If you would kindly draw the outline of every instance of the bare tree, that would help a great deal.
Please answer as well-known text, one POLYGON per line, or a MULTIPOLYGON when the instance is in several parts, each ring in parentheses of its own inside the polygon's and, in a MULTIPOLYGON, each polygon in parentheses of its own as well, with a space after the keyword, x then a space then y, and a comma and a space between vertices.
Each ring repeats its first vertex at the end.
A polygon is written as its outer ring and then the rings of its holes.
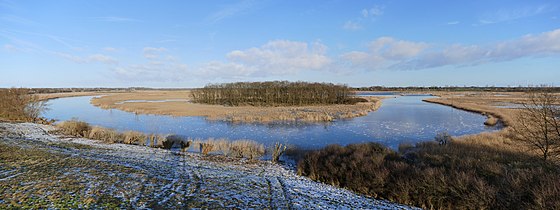
POLYGON ((518 116, 516 121, 513 126, 515 139, 526 144, 532 149, 538 151, 542 156, 543 160, 547 160, 554 157, 558 157, 560 153, 560 95, 553 93, 550 89, 544 88, 540 88, 535 91, 531 92, 528 102, 523 102, 523 108, 518 116))

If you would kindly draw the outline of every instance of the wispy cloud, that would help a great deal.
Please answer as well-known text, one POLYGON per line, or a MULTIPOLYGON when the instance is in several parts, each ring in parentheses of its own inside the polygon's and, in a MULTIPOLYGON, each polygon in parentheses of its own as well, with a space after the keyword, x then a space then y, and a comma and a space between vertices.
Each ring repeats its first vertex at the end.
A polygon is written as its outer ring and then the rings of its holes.
POLYGON ((51 52, 54 54, 65 59, 78 63, 99 63, 110 64, 114 65, 119 63, 118 62, 117 60, 109 56, 101 54, 94 54, 87 56, 79 56, 66 53, 58 52, 51 52))
POLYGON ((92 17, 91 19, 98 21, 111 22, 139 22, 139 20, 137 19, 124 17, 112 16, 105 16, 101 17, 92 17))
POLYGON ((250 9, 256 5, 256 1, 254 0, 242 0, 234 4, 228 5, 224 7, 218 11, 210 15, 205 19, 211 23, 216 23, 221 21, 225 19, 233 17, 250 9))
POLYGON ((366 8, 362 9, 361 13, 363 18, 372 18, 380 16, 384 14, 384 7, 382 6, 376 5, 371 8, 366 8))
POLYGON ((104 46, 103 51, 108 52, 116 52, 120 51, 120 49, 112 47, 105 47, 104 46))
POLYGON ((447 22, 446 25, 456 25, 461 23, 458 21, 449 21, 451 22, 447 22))
POLYGON ((130 81, 155 82, 178 81, 182 81, 192 75, 187 65, 178 61, 176 58, 168 54, 168 51, 164 48, 145 47, 142 51, 144 54, 145 62, 141 63, 115 66, 111 68, 111 69, 119 79, 130 81))
POLYGON ((446 66, 470 66, 491 63, 509 61, 522 58, 556 56, 560 56, 560 29, 555 30, 538 34, 531 34, 515 39, 496 43, 489 45, 472 45, 454 44, 445 46, 441 46, 419 42, 400 40, 390 37, 384 37, 376 39, 369 44, 369 51, 354 51, 342 54, 338 63, 342 63, 350 68, 368 70, 386 69, 405 70, 416 70, 446 66))
POLYGON ((38 23, 37 22, 30 19, 18 16, 12 15, 1 15, 0 18, 1 21, 3 21, 17 24, 22 25, 38 25, 38 23))
POLYGON ((482 25, 513 21, 519 19, 530 17, 549 12, 554 11, 554 8, 547 5, 542 5, 538 6, 518 8, 513 8, 503 9, 483 15, 479 19, 478 24, 482 25))
POLYGON ((167 49, 162 47, 158 48, 152 47, 145 47, 143 50, 143 54, 145 58, 150 59, 154 59, 159 58, 160 54, 167 51, 167 49))
POLYGON ((358 30, 363 29, 363 26, 356 22, 352 21, 347 21, 342 27, 344 28, 342 29, 351 30, 358 30))

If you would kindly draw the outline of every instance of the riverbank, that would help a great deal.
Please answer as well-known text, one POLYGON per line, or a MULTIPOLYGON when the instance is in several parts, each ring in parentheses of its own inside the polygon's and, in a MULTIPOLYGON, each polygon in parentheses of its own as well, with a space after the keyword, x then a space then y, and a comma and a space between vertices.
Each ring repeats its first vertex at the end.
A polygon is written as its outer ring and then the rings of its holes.
POLYGON ((321 209, 325 208, 394 209, 410 209, 408 207, 365 197, 346 190, 315 182, 307 178, 296 175, 292 169, 265 161, 248 162, 238 159, 222 158, 218 161, 193 153, 175 155, 168 150, 121 144, 107 144, 83 138, 72 138, 50 134, 54 127, 29 123, 16 124, 8 123, 0 123, 0 186, 0 208, 173 208, 272 208, 321 209))
POLYGON ((529 98, 529 94, 518 92, 509 92, 505 93, 497 92, 435 92, 434 95, 439 96, 438 98, 433 98, 422 100, 426 102, 449 106, 459 109, 479 113, 488 117, 487 123, 492 124, 502 122, 506 127, 512 125, 519 112, 516 106, 521 106, 521 103, 528 102, 529 98))
POLYGON ((381 99, 374 97, 364 97, 369 101, 350 105, 333 105, 311 106, 285 107, 266 107, 244 106, 235 107, 216 105, 199 104, 188 102, 191 98, 190 91, 139 91, 127 93, 113 93, 100 97, 93 98, 90 102, 94 105, 104 109, 118 109, 124 111, 143 114, 153 114, 177 116, 200 116, 205 117, 210 120, 222 120, 232 122, 238 122, 251 123, 255 122, 264 123, 280 121, 328 122, 340 119, 344 119, 358 117, 367 115, 369 112, 377 110, 381 105, 381 99))

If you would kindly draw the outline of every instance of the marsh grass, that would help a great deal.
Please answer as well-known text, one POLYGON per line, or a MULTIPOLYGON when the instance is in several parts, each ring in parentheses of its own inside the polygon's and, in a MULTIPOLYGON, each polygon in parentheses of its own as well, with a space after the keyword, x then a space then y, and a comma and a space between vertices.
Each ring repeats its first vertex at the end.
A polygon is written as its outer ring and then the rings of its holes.
POLYGON ((206 155, 213 153, 217 153, 221 154, 225 156, 237 158, 246 158, 252 160, 257 159, 261 157, 265 154, 265 150, 264 145, 254 141, 250 140, 235 140, 233 141, 223 138, 218 139, 210 138, 206 140, 198 139, 193 140, 193 149, 200 151, 201 154, 206 155))
POLYGON ((246 158, 252 160, 253 160, 257 159, 261 157, 265 154, 265 150, 264 145, 256 142, 252 140, 236 140, 238 141, 233 141, 230 146, 231 156, 239 158, 246 158))
POLYGON ((363 194, 396 202, 428 209, 560 209, 560 183, 560 166, 556 163, 545 163, 536 155, 532 155, 522 151, 503 134, 482 134, 449 141, 445 144, 430 142, 401 146, 398 153, 376 143, 356 144, 345 146, 331 145, 321 150, 309 152, 298 162, 298 174, 307 176, 314 180, 350 189, 363 194))
POLYGON ((88 137, 89 133, 90 132, 92 128, 91 127, 88 123, 81 121, 74 120, 70 120, 68 121, 64 121, 56 125, 56 126, 60 132, 66 135, 74 136, 79 137, 88 137))
POLYGON ((127 131, 123 133, 124 139, 124 143, 127 144, 131 144, 144 146, 146 143, 147 136, 144 134, 140 132, 132 131, 127 131))
POLYGON ((105 128, 96 126, 94 127, 93 127, 89 133, 88 138, 93 139, 100 140, 107 143, 122 143, 123 138, 124 139, 122 134, 113 129, 105 128))

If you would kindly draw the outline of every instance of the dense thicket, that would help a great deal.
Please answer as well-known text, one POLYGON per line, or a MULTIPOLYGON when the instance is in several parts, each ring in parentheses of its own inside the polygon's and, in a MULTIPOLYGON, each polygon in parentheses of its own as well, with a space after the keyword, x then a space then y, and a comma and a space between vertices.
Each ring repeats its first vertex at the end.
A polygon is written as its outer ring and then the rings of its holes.
POLYGON ((351 89, 345 85, 337 85, 330 83, 289 82, 287 81, 272 81, 270 82, 240 82, 234 83, 212 84, 207 85, 203 88, 193 90, 192 95, 194 102, 210 104, 216 104, 232 106, 248 105, 259 106, 287 106, 310 105, 333 104, 349 104, 357 102, 351 89))
POLYGON ((350 189, 360 193, 401 203, 429 209, 560 209, 560 170, 558 165, 540 160, 536 157, 521 153, 515 153, 472 143, 452 141, 442 146, 434 142, 425 143, 403 149, 397 153, 375 143, 349 145, 345 147, 332 145, 320 150, 308 153, 298 164, 298 173, 319 181, 350 189))
POLYGON ((18 121, 30 121, 34 120, 39 117, 41 113, 46 107, 44 102, 39 100, 38 97, 31 94, 29 89, 19 88, 11 88, 9 89, 0 89, 0 119, 18 121))

